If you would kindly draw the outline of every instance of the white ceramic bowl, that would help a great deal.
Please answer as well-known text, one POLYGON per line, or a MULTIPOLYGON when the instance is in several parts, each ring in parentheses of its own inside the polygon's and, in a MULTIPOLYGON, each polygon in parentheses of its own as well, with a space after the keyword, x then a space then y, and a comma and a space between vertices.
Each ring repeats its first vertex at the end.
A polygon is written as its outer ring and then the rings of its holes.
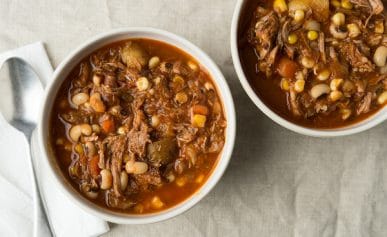
POLYGON ((46 89, 46 93, 40 114, 40 120, 38 126, 38 143, 45 159, 48 163, 57 184, 68 197, 71 200, 84 210, 108 221, 125 224, 140 224, 157 222, 173 217, 182 213, 190 208, 200 201, 214 187, 221 177, 225 170, 231 157, 235 139, 236 126, 236 122, 234 105, 231 93, 224 77, 215 63, 201 50, 186 40, 176 35, 161 30, 150 28, 127 28, 115 30, 109 32, 95 37, 83 44, 75 50, 67 57, 63 61, 54 72, 53 79, 46 89), (98 206, 85 198, 76 191, 67 181, 61 171, 54 156, 49 144, 49 121, 54 99, 60 86, 72 69, 86 56, 96 50, 110 43, 131 38, 147 38, 162 41, 178 47, 192 56, 207 69, 216 85, 223 104, 227 121, 226 138, 225 145, 214 170, 203 186, 190 197, 177 205, 163 211, 151 214, 135 215, 114 212, 98 206))
POLYGON ((348 126, 332 129, 316 129, 304 127, 288 121, 280 116, 269 108, 256 94, 248 81, 241 65, 237 43, 238 29, 240 18, 245 6, 246 0, 238 0, 234 12, 232 21, 230 38, 232 58, 233 58, 233 63, 239 79, 244 89, 250 98, 261 111, 278 124, 292 131, 305 135, 317 137, 331 137, 349 135, 364 131, 373 127, 386 120, 387 118, 387 106, 368 118, 359 122, 348 126))

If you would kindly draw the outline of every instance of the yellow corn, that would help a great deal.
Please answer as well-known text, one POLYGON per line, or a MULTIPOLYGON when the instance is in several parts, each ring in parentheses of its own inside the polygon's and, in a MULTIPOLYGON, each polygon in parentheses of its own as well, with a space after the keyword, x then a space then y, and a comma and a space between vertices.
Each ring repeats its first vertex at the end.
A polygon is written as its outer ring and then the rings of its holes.
POLYGON ((331 3, 333 6, 337 8, 341 6, 341 2, 337 0, 332 0, 331 3))
POLYGON ((353 38, 354 38, 360 35, 361 32, 360 29, 357 24, 353 23, 349 24, 348 23, 347 27, 349 34, 350 37, 353 38))
POLYGON ((387 102, 387 91, 385 91, 379 95, 377 100, 379 104, 383 104, 387 102))
POLYGON ((341 5, 344 9, 348 9, 349 10, 353 8, 353 4, 348 0, 342 0, 341 5))
POLYGON ((282 13, 287 11, 288 9, 288 8, 287 4, 285 0, 274 0, 273 7, 273 9, 277 12, 282 13))
POLYGON ((82 144, 78 143, 77 143, 74 148, 74 149, 79 155, 83 155, 83 149, 82 144))
POLYGON ((197 127, 202 128, 205 126, 206 120, 206 116, 204 115, 198 114, 194 114, 193 117, 192 122, 193 126, 197 127))
POLYGON ((382 21, 376 21, 375 23, 375 27, 374 29, 375 33, 383 34, 384 32, 384 22, 382 21))
POLYGON ((311 30, 309 32, 308 30, 307 37, 308 39, 314 41, 312 40, 316 40, 317 39, 319 35, 317 31, 311 30))
POLYGON ((177 75, 175 77, 174 75, 173 82, 173 83, 180 84, 184 84, 185 81, 184 80, 181 76, 177 75))
POLYGON ((154 196, 151 201, 151 207, 155 209, 159 209, 163 207, 164 205, 164 204, 158 196, 154 196))
POLYGON ((297 93, 301 93, 303 90, 304 92, 305 80, 301 79, 299 80, 297 80, 294 85, 294 88, 297 93))
POLYGON ((343 97, 343 93, 340 91, 333 91, 330 93, 330 97, 331 101, 335 102, 336 101, 342 98, 343 97))
POLYGON ((180 92, 176 94, 175 97, 175 101, 180 104, 183 104, 187 102, 188 101, 188 97, 186 93, 182 92, 180 92))
POLYGON ((145 77, 141 77, 137 80, 136 85, 139 91, 143 91, 148 89, 150 85, 148 79, 145 77))
POLYGON ((331 72, 327 69, 322 70, 317 76, 317 79, 321 81, 323 81, 327 80, 330 76, 331 72))
POLYGON ((290 88, 288 80, 286 78, 282 78, 280 84, 281 89, 285 91, 289 91, 290 88))
POLYGON ((298 36, 295 34, 293 33, 289 35, 288 38, 288 43, 291 44, 295 44, 298 40, 298 36))
POLYGON ((294 20, 298 22, 300 22, 304 20, 305 14, 303 10, 299 9, 295 11, 294 14, 294 20))
POLYGON ((339 78, 335 78, 337 79, 334 79, 331 81, 330 86, 331 90, 335 91, 336 89, 337 91, 342 84, 343 82, 343 79, 339 78))
POLYGON ((344 120, 345 120, 349 118, 351 116, 352 112, 350 109, 342 109, 341 112, 343 121, 344 120))

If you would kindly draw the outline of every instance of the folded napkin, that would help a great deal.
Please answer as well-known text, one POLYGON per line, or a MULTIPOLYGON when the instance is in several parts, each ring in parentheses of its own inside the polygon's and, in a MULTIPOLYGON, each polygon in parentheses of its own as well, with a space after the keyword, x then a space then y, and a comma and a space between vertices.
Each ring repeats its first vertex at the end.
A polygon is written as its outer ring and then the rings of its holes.
MULTIPOLYGON (((0 197, 0 236, 5 236, 9 237, 18 236, 32 236, 33 228, 33 203, 30 184, 31 180, 28 164, 28 145, 22 133, 10 127, 0 113, 0 188, 1 192, 0 197)), ((57 188, 57 184, 52 174, 47 166, 47 162, 42 161, 43 157, 40 153, 35 141, 35 135, 34 133, 31 147, 35 165, 38 169, 38 181, 40 190, 43 195, 47 213, 54 236, 97 236, 109 231, 109 227, 106 222, 85 212, 73 203, 57 188)), ((53 71, 42 42, 38 42, 18 49, 0 54, 0 67, 7 58, 14 57, 20 57, 29 63, 41 79, 44 86, 50 80, 53 71)), ((42 98, 32 98, 37 100, 42 98)))

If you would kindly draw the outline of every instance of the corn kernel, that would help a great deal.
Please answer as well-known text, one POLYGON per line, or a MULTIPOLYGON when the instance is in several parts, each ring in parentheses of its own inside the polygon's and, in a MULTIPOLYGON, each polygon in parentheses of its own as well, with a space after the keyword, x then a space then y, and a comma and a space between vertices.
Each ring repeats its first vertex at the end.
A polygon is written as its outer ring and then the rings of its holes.
POLYGON ((126 134, 126 130, 125 127, 122 126, 117 129, 117 134, 122 135, 126 134))
POLYGON ((339 78, 335 78, 337 79, 333 79, 330 83, 330 86, 331 90, 335 91, 336 89, 337 91, 342 84, 343 82, 343 79, 339 78))
POLYGON ((300 93, 304 91, 305 84, 305 80, 301 79, 302 80, 297 80, 294 85, 294 88, 297 93, 300 93))
POLYGON ((186 93, 182 92, 180 92, 176 94, 175 97, 175 101, 180 104, 183 104, 187 102, 188 101, 188 97, 186 93))
POLYGON ((387 91, 385 91, 379 95, 377 100, 379 104, 383 104, 387 102, 387 91))
POLYGON ((384 32, 384 22, 382 21, 376 21, 375 24, 374 32, 376 33, 383 34, 384 32))
POLYGON ((192 61, 188 61, 187 64, 187 65, 191 70, 196 71, 200 68, 199 67, 196 63, 192 61))
POLYGON ((288 38, 288 43, 291 44, 295 44, 298 40, 298 36, 295 34, 293 33, 289 35, 288 38))
POLYGON ((201 174, 197 176, 195 180, 196 183, 202 183, 205 177, 203 174, 201 174))
POLYGON ((325 69, 323 70, 317 75, 317 79, 321 81, 323 81, 327 80, 330 76, 331 72, 329 71, 331 70, 325 69))
POLYGON ((352 112, 350 109, 342 109, 341 112, 343 121, 344 120, 345 120, 349 118, 351 116, 352 112))
POLYGON ((353 4, 348 0, 342 0, 341 5, 344 9, 348 9, 349 10, 353 8, 353 4))
POLYGON ((157 77, 152 81, 157 85, 161 82, 161 78, 159 77, 157 77))
POLYGON ((74 146, 74 151, 78 153, 79 155, 83 155, 83 151, 84 153, 83 149, 82 144, 78 143, 74 146))
POLYGON ((138 89, 138 90, 143 91, 148 89, 149 87, 149 82, 147 78, 145 77, 141 77, 137 80, 136 85, 138 89))
POLYGON ((342 98, 343 97, 343 93, 340 91, 332 91, 329 96, 331 100, 332 101, 334 102, 342 98))
POLYGON ((288 7, 285 0, 274 0, 273 7, 273 9, 277 12, 282 13, 287 11, 288 9, 288 7))
POLYGON ((304 20, 305 14, 303 10, 299 9, 295 11, 294 14, 294 20, 298 22, 300 22, 304 20))
POLYGON ((317 31, 311 30, 309 32, 308 30, 307 37, 308 39, 314 41, 312 40, 316 40, 317 39, 319 35, 317 31))
POLYGON ((281 89, 285 91, 289 91, 290 88, 288 80, 286 78, 282 78, 280 84, 281 89))
POLYGON ((181 76, 177 75, 175 77, 174 75, 173 82, 173 83, 180 84, 184 84, 185 81, 184 80, 181 76))
POLYGON ((158 196, 154 196, 151 201, 151 207, 155 209, 159 209, 163 207, 165 205, 158 196))
POLYGON ((198 114, 194 114, 193 117, 192 121, 192 125, 196 127, 203 128, 205 126, 206 120, 206 116, 204 115, 198 114))
POLYGON ((175 182, 178 187, 182 187, 186 184, 187 180, 185 177, 178 177, 175 181, 175 182))
POLYGON ((301 59, 301 63, 305 68, 309 69, 314 67, 315 63, 315 62, 312 58, 305 56, 301 59))
POLYGON ((349 24, 348 23, 347 28, 349 33, 349 37, 354 38, 355 38, 360 35, 361 32, 360 29, 357 24, 353 23, 349 24))
POLYGON ((335 14, 334 14, 331 19, 333 23, 337 26, 340 26, 344 24, 345 22, 345 15, 343 13, 339 12, 335 14))
POLYGON ((334 7, 339 8, 337 7, 341 7, 341 2, 337 0, 332 0, 331 3, 334 7))
POLYGON ((134 206, 133 209, 136 213, 143 213, 144 209, 144 206, 142 204, 138 204, 134 206))

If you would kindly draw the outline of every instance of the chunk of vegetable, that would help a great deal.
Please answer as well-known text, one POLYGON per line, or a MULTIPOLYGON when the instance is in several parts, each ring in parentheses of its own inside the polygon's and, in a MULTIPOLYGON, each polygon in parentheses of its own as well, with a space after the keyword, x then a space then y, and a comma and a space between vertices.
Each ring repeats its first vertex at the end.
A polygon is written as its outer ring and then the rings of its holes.
POLYGON ((122 60, 128 67, 133 68, 140 70, 148 63, 149 57, 148 53, 137 43, 132 41, 130 41, 122 48, 121 52, 121 56, 122 60))
POLYGON ((192 117, 192 125, 195 127, 203 128, 205 125, 207 117, 204 115, 198 114, 194 114, 192 117))
POLYGON ((295 72, 296 72, 298 67, 297 63, 293 61, 286 57, 282 57, 284 58, 281 58, 277 66, 277 71, 282 77, 289 78, 294 78, 295 72))
POLYGON ((161 140, 151 143, 147 146, 147 158, 150 163, 154 166, 158 167, 164 165, 165 165, 173 161, 176 157, 178 153, 178 149, 176 140, 172 138, 168 137, 164 138, 161 139, 161 140))
POLYGON ((192 106, 192 113, 195 114, 208 115, 209 111, 207 106, 197 104, 197 105, 192 106))
POLYGON ((115 131, 115 127, 114 120, 112 118, 108 118, 108 119, 101 121, 100 126, 101 124, 102 131, 106 134, 110 133, 115 131))
POLYGON ((89 159, 89 166, 88 164, 89 171, 93 178, 95 178, 99 175, 100 171, 100 169, 98 165, 99 161, 99 156, 97 155, 94 156, 89 159))

